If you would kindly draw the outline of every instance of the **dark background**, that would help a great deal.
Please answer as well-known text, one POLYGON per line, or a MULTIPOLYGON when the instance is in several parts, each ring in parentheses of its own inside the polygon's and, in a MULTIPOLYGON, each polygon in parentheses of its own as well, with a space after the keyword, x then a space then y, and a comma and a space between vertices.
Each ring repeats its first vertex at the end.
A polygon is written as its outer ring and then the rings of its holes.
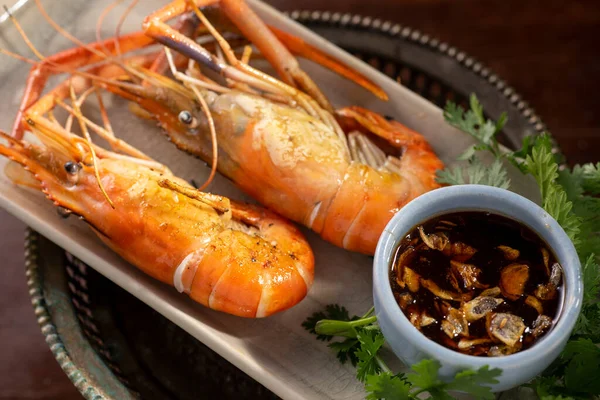
MULTIPOLYGON (((271 4, 282 10, 306 9, 347 12, 371 16, 400 23, 442 40, 476 58, 508 83, 530 103, 555 137, 570 163, 580 163, 600 160, 600 99, 600 2, 592 0, 329 0, 269 0, 271 4)), ((23 265, 23 240, 24 226, 5 212, 0 210, 0 374, 0 399, 80 399, 81 397, 55 361, 38 328, 29 299, 23 265)))

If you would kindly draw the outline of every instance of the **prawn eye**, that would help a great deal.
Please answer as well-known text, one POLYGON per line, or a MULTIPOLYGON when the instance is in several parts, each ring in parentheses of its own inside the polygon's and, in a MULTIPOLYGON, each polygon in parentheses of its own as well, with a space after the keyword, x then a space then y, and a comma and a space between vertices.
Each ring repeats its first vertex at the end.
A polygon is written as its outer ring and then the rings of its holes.
POLYGON ((193 117, 192 113, 186 110, 179 112, 178 118, 181 123, 185 125, 187 125, 191 128, 195 128, 197 126, 197 122, 196 118, 193 117))
POLYGON ((64 166, 65 169, 68 174, 73 175, 77 174, 81 169, 81 165, 79 163, 71 162, 73 161, 69 161, 65 163, 64 166))
POLYGON ((182 111, 181 111, 178 116, 180 122, 184 124, 189 125, 192 123, 194 118, 190 112, 186 110, 182 111))

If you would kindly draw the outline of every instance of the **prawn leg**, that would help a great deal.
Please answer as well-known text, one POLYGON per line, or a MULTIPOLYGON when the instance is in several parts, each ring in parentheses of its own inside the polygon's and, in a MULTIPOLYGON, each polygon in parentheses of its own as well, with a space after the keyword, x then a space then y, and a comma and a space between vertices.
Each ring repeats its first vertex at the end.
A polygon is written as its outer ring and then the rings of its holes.
MULTIPOLYGON (((386 98, 385 93, 373 83, 366 78, 292 35, 284 33, 266 25, 243 0, 196 0, 192 3, 198 7, 205 7, 219 3, 220 8, 246 38, 258 48, 261 53, 277 71, 283 82, 294 88, 298 88, 312 97, 323 109, 332 112, 333 108, 327 99, 315 83, 300 67, 297 60, 290 51, 294 51, 322 64, 368 88, 381 98, 386 98)), ((225 74, 226 65, 203 47, 165 23, 165 21, 187 11, 192 0, 175 0, 163 8, 148 16, 144 21, 143 28, 147 34, 159 42, 182 53, 221 74, 225 74)), ((234 57, 231 52, 228 58, 234 57)))
MULTIPOLYGON (((36 104, 37 108, 35 112, 41 113, 50 110, 55 103, 49 101, 53 96, 46 97, 45 101, 38 101, 47 81, 52 74, 68 72, 106 60, 116 55, 143 48, 156 43, 141 31, 115 38, 111 38, 87 44, 82 43, 71 35, 62 31, 48 15, 37 1, 44 18, 60 33, 80 46, 72 48, 42 59, 40 63, 33 66, 27 79, 22 99, 11 133, 18 139, 22 138, 25 127, 23 119, 26 110, 36 104)), ((197 19, 193 17, 193 13, 188 15, 182 15, 175 25, 175 29, 180 29, 185 33, 192 33, 197 25, 197 19)), ((167 66, 163 55, 159 54, 149 69, 153 71, 164 72, 167 66)), ((110 70, 110 66, 97 68, 94 72, 101 76, 102 71, 110 70)), ((64 92, 64 88, 56 88, 57 99, 64 92)), ((177 64, 182 62, 181 57, 177 59, 177 64)), ((30 41, 24 36, 25 42, 30 41)), ((113 63, 118 65, 118 61, 113 63)))
MULTIPOLYGON (((382 139, 388 147, 395 151, 393 157, 388 154, 386 158, 374 157, 379 159, 378 163, 369 162, 369 152, 365 151, 364 161, 371 166, 389 170, 391 172, 401 172, 404 174, 410 171, 418 172, 418 181, 425 186, 436 187, 435 172, 444 168, 443 163, 436 157, 428 157, 424 155, 433 154, 431 146, 421 134, 396 121, 387 119, 381 115, 358 106, 352 106, 340 109, 336 111, 338 121, 345 132, 358 131, 369 135, 374 135, 376 139, 382 139)), ((375 153, 379 152, 384 153, 375 148, 375 153)), ((366 148, 370 146, 362 146, 366 148)))
POLYGON ((379 114, 358 106, 351 106, 336 110, 336 114, 343 118, 338 118, 339 122, 345 130, 356 129, 363 129, 391 143, 397 143, 405 145, 428 145, 426 139, 419 133, 410 129, 404 125, 396 121, 387 119, 379 114))
POLYGON ((267 26, 280 42, 281 41, 292 54, 305 58, 317 63, 322 66, 327 68, 365 88, 382 100, 387 101, 388 97, 384 90, 372 81, 362 74, 315 47, 310 45, 300 38, 296 36, 269 25, 267 26))
MULTIPOLYGON (((332 106, 317 86, 300 68, 296 60, 288 50, 275 36, 264 23, 247 5, 244 1, 236 0, 193 0, 193 4, 197 7, 204 7, 217 4, 242 33, 246 37, 254 44, 279 73, 283 81, 293 87, 298 87, 310 95, 321 107, 332 112, 332 106)), ((182 53, 221 74, 225 73, 226 65, 200 45, 165 23, 169 19, 188 11, 192 0, 176 0, 145 18, 143 26, 145 32, 159 42, 182 53)))
MULTIPOLYGON (((55 105, 47 102, 52 98, 48 96, 44 102, 38 102, 48 79, 54 74, 66 72, 102 61, 109 56, 103 50, 114 54, 116 44, 114 38, 110 38, 103 41, 90 44, 86 47, 78 47, 69 49, 46 58, 41 62, 33 66, 28 76, 20 106, 11 132, 12 136, 18 139, 22 138, 26 126, 23 120, 26 111, 37 103, 36 113, 49 110, 55 105)), ((141 32, 136 32, 119 38, 119 46, 123 52, 129 51, 147 46, 155 42, 141 32)), ((56 89, 55 95, 60 95, 65 88, 56 89)))
MULTIPOLYGON (((307 43, 299 37, 268 24, 268 28, 277 39, 289 52, 295 56, 304 58, 312 61, 363 87, 381 99, 387 101, 388 97, 384 90, 364 75, 319 49, 307 43)), ((244 35, 240 29, 228 19, 222 8, 206 8, 203 12, 215 27, 223 32, 230 32, 240 36, 239 42, 239 46, 246 44, 247 40, 243 39, 244 35)), ((281 62, 287 62, 293 64, 286 67, 300 68, 293 58, 288 56, 281 62)), ((290 79, 285 82, 294 85, 294 81, 290 79)), ((287 71, 281 72, 278 68, 278 73, 283 74, 287 71)), ((299 75, 305 75, 301 70, 299 75)), ((210 50, 208 43, 205 47, 210 50)), ((206 27, 203 32, 208 33, 206 27)), ((264 54, 260 54, 266 58, 264 54)))
MULTIPOLYGON (((191 13, 182 15, 177 23, 173 28, 182 34, 189 37, 192 37, 198 26, 198 20, 193 13, 191 13)), ((166 56, 164 52, 160 52, 149 69, 150 71, 162 74, 167 71, 169 67, 166 56)), ((185 55, 177 53, 175 57, 175 64, 178 65, 183 64, 188 61, 185 55)), ((148 85, 148 81, 144 81, 144 86, 148 85)))
POLYGON ((240 30, 244 36, 248 38, 260 51, 273 66, 281 77, 283 81, 293 87, 296 87, 307 93, 316 100, 319 105, 329 112, 334 111, 332 106, 313 80, 301 69, 296 59, 278 39, 262 20, 254 13, 244 0, 221 0, 221 8, 224 12, 240 30))
MULTIPOLYGON (((84 74, 71 77, 62 82, 23 111, 21 126, 23 130, 29 129, 36 124, 36 120, 43 115, 53 110, 58 103, 62 108, 69 107, 62 101, 70 96, 71 90, 77 95, 86 91, 94 86, 98 86, 98 80, 103 80, 110 81, 119 76, 123 76, 127 72, 122 68, 112 64, 104 64, 87 70, 84 74)), ((90 126, 96 133, 109 142, 112 148, 126 154, 145 159, 150 161, 150 158, 138 150, 131 147, 130 145, 115 137, 109 125, 105 123, 105 127, 101 127, 86 119, 86 124, 90 126)), ((150 66, 156 58, 157 52, 145 55, 137 56, 136 55, 122 61, 128 65, 142 67, 150 66)), ((101 103, 101 112, 105 114, 103 103, 101 103)), ((73 109, 67 109, 70 113, 73 109)))

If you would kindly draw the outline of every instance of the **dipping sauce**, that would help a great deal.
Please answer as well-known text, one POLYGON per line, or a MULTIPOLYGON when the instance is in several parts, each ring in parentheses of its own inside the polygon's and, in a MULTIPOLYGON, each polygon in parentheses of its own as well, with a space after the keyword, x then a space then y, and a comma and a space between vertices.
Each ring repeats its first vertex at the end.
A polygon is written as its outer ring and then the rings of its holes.
POLYGON ((437 217, 417 226, 400 242, 391 267, 390 282, 396 301, 412 324, 430 339, 450 349, 475 356, 500 356, 512 354, 530 347, 551 329, 559 308, 560 293, 562 289, 562 269, 551 250, 535 232, 522 224, 500 215, 484 212, 456 212, 437 217))

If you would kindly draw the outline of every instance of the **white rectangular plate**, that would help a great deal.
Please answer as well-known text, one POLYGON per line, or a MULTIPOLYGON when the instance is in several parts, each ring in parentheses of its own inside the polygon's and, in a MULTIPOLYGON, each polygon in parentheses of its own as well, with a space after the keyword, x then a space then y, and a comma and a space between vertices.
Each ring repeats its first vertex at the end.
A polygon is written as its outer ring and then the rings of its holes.
MULTIPOLYGON (((173 288, 153 280, 122 260, 101 243, 88 227, 74 218, 62 220, 51 203, 40 195, 14 186, 4 175, 0 173, 0 205, 30 226, 79 258, 165 316, 281 397, 290 399, 311 398, 364 399, 363 385, 355 379, 354 367, 341 365, 325 343, 318 341, 301 327, 301 322, 313 312, 331 303, 343 304, 353 313, 360 314, 372 307, 371 258, 347 252, 326 243, 308 231, 304 230, 316 254, 316 271, 315 284, 306 299, 287 312, 263 320, 248 320, 215 312, 193 302, 173 288)), ((307 41, 361 71, 386 90, 390 97, 388 103, 380 101, 363 89, 312 63, 302 62, 303 66, 330 98, 336 107, 355 104, 392 116, 425 135, 441 158, 449 164, 472 142, 470 137, 444 123, 441 110, 403 87, 260 2, 250 1, 251 5, 267 22, 302 37, 307 41)), ((114 99, 109 106, 109 113, 117 135, 167 165, 180 177, 202 182, 209 172, 205 164, 176 150, 153 125, 129 114, 123 100, 114 99)), ((67 8, 63 2, 45 0, 44 4, 51 15, 67 30, 86 42, 93 41, 96 19, 107 2, 82 0, 70 1, 67 8)), ((0 55, 0 91, 4 99, 0 104, 0 128, 9 131, 18 107, 29 65, 0 55)), ((55 32, 43 19, 34 5, 17 15, 35 44, 47 55, 72 46, 67 40, 55 32)), ((0 46, 27 56, 31 55, 11 24, 6 22, 0 29, 0 46)), ((138 30, 143 17, 166 2, 155 0, 144 0, 135 8, 124 27, 125 31, 138 30)), ((218 176, 209 191, 238 199, 249 200, 227 180, 218 176)), ((122 6, 107 19, 104 27, 105 37, 113 34, 122 6)), ((527 186, 521 177, 513 176, 517 191, 523 192, 527 186)), ((0 170, 7 162, 3 157, 0 161, 0 170)))

